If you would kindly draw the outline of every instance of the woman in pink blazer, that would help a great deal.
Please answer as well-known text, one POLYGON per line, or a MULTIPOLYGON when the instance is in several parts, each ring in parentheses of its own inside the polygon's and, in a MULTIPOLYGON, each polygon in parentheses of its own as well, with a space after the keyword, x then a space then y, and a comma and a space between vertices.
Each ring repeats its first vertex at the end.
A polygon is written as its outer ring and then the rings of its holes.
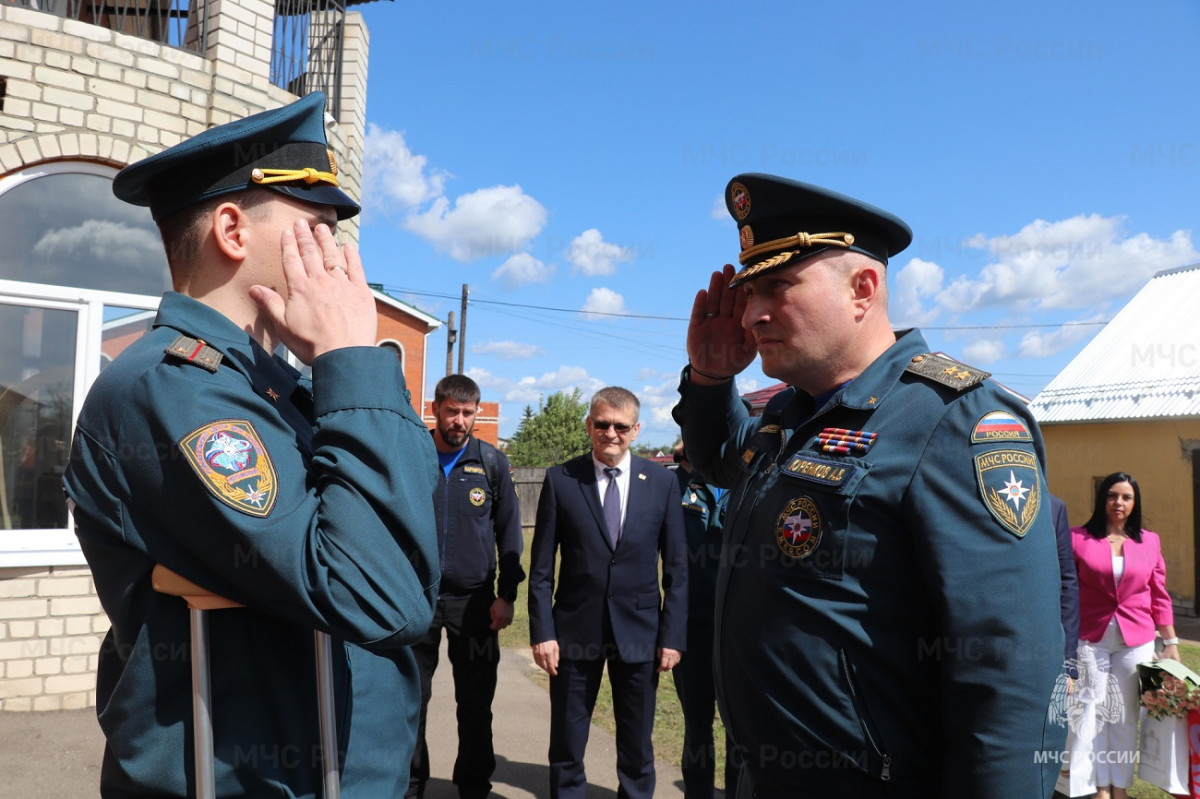
POLYGON ((1136 479, 1122 471, 1105 477, 1097 490, 1093 514, 1084 526, 1071 529, 1078 578, 1080 607, 1079 678, 1072 699, 1074 707, 1070 717, 1070 769, 1072 797, 1095 791, 1097 799, 1125 799, 1132 782, 1137 751, 1138 703, 1136 664, 1153 660, 1156 630, 1164 638, 1163 658, 1179 659, 1171 601, 1165 585, 1165 567, 1158 534, 1141 528, 1141 494, 1136 479))

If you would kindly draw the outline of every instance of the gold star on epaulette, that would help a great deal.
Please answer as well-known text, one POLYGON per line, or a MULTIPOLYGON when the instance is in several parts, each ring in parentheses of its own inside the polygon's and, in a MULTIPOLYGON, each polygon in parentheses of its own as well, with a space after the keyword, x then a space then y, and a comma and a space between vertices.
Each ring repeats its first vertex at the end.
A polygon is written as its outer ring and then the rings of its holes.
POLYGON ((915 374, 944 386, 961 391, 978 384, 991 375, 987 372, 958 362, 946 356, 938 354, 921 354, 913 357, 905 371, 915 374))
POLYGON ((266 392, 269 397, 274 401, 278 401, 280 396, 274 389, 269 387, 266 392))
POLYGON ((872 405, 876 404, 879 400, 879 398, 873 396, 868 399, 867 403, 868 405, 872 405))

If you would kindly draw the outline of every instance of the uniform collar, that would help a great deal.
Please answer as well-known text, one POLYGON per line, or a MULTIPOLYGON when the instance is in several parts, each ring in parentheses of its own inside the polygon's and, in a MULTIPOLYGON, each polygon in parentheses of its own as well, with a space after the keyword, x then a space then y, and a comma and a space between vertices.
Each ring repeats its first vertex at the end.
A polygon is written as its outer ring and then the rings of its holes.
POLYGON ((862 410, 873 410, 882 406, 915 355, 929 352, 928 346, 920 332, 915 329, 896 331, 897 341, 831 399, 844 407, 862 410))
POLYGON ((171 328, 183 334, 203 341, 224 356, 223 366, 227 365, 244 374, 252 383, 256 392, 276 401, 290 397, 300 378, 300 373, 280 358, 267 353, 256 340, 217 310, 197 300, 176 292, 166 292, 160 303, 154 326, 171 328))

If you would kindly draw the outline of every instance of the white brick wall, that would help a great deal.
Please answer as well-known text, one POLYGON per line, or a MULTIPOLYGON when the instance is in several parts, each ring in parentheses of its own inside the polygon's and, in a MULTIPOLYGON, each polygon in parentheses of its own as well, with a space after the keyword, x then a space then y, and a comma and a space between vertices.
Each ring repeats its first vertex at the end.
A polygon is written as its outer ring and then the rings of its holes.
MULTIPOLYGON (((123 167, 214 125, 292 101, 295 97, 269 83, 274 6, 273 0, 211 0, 209 51, 202 55, 0 2, 0 75, 7 83, 0 115, 0 178, 46 160, 79 158, 123 167)), ((0 568, 0 711, 54 710, 94 706, 97 654, 108 626, 86 567, 0 568)), ((330 144, 337 153, 344 187, 352 196, 360 196, 368 37, 359 13, 348 14, 346 51, 343 67, 345 100, 341 117, 329 130, 330 144)), ((358 240, 358 219, 338 224, 343 238, 358 240)))
POLYGON ((97 599, 89 571, 85 567, 0 568, 0 711, 52 710, 87 707, 95 704, 95 671, 100 644, 109 625, 97 599))

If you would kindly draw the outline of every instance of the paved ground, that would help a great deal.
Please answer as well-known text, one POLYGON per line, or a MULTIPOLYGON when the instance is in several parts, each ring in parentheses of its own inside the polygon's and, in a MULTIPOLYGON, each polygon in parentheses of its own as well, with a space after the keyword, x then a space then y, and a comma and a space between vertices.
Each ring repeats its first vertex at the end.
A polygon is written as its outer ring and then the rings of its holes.
MULTIPOLYGON (((99 765, 103 743, 93 709, 75 711, 32 713, 0 712, 0 799, 95 799, 98 795, 99 765)), ((494 780, 494 796, 504 799, 527 799, 547 796, 548 694, 528 676, 535 668, 526 650, 505 650, 500 667, 498 691, 494 705, 494 731, 498 765, 494 780)), ((454 724, 453 690, 444 653, 436 675, 428 725, 433 777, 427 788, 426 799, 458 799, 450 778, 457 739, 454 724)), ((593 726, 586 756, 591 799, 616 799, 615 748, 612 736, 593 726)), ((682 782, 678 769, 659 762, 657 797, 682 797, 682 782)), ((1200 618, 1179 616, 1175 622, 1180 638, 1200 646, 1200 618)))
MULTIPOLYGON (((99 771, 103 740, 92 708, 87 710, 33 713, 0 712, 0 799, 95 799, 98 795, 99 771)), ((497 694, 493 707, 495 747, 498 763, 492 795, 503 799, 525 799, 548 796, 548 770, 546 764, 549 735, 549 701, 547 691, 528 677, 535 668, 527 650, 505 650, 501 661, 497 694)), ((444 652, 435 676, 434 695, 429 712, 428 735, 433 778, 427 786, 426 799, 457 799, 457 793, 450 780, 457 743, 454 717, 453 688, 444 652)), ((615 743, 612 736, 593 726, 586 759, 590 799, 616 799, 615 743)), ((679 769, 659 762, 657 797, 682 797, 682 784, 679 769)))

